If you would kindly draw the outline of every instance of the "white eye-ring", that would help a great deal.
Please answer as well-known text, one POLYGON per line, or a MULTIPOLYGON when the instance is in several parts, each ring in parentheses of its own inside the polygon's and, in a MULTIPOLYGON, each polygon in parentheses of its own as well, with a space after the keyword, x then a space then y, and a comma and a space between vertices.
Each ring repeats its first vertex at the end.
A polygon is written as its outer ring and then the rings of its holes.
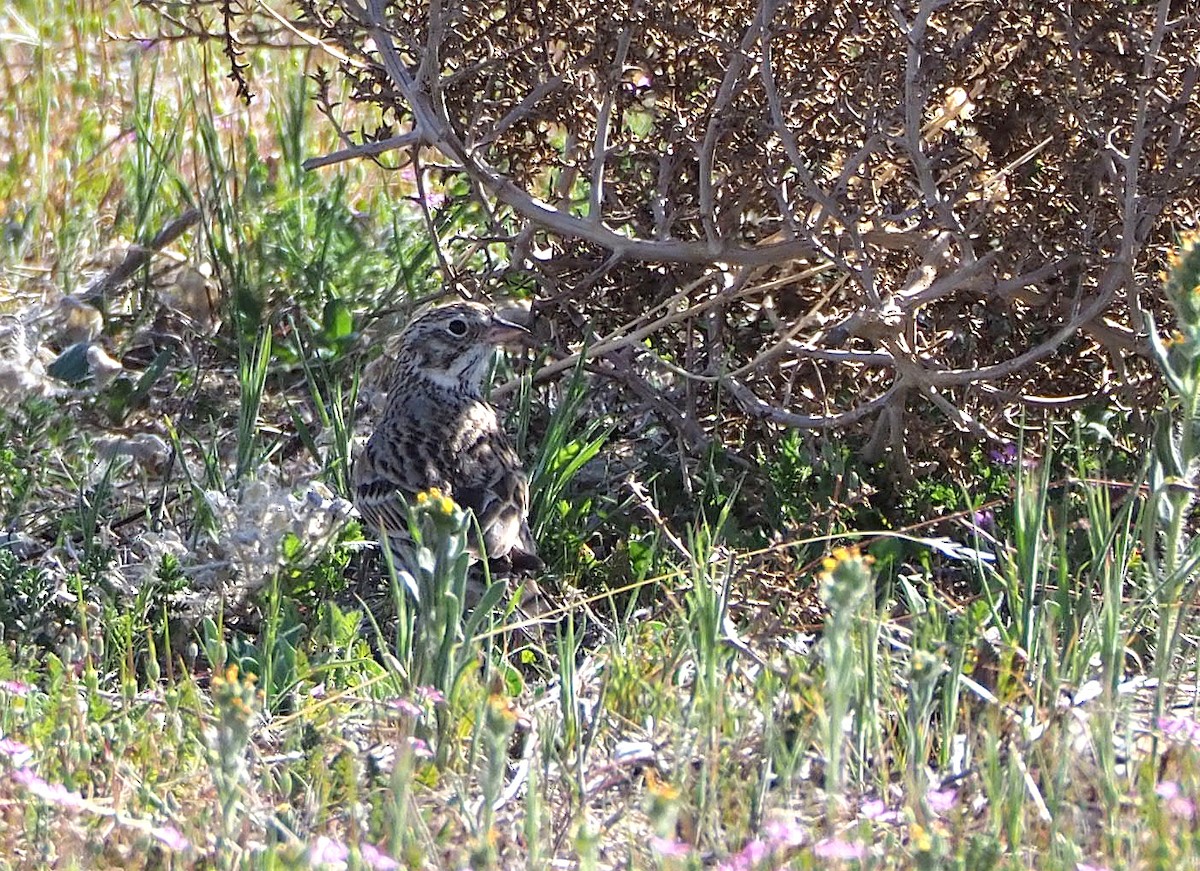
POLYGON ((461 337, 466 335, 468 329, 465 320, 456 317, 447 324, 447 329, 450 334, 457 337, 461 337))

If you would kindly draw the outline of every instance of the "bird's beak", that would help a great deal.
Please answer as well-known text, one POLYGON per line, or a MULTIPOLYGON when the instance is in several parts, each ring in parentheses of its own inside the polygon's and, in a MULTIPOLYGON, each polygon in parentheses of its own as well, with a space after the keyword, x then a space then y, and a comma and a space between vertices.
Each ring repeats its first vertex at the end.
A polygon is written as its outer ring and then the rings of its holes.
POLYGON ((523 342, 531 337, 530 331, 525 327, 497 316, 493 315, 491 323, 484 335, 485 340, 495 345, 505 345, 513 343, 523 342))

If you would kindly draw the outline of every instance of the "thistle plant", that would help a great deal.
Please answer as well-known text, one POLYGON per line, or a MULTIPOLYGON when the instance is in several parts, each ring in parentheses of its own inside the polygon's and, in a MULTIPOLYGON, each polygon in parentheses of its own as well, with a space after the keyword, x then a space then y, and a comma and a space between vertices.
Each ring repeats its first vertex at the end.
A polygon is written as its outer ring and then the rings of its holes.
POLYGON ((824 561, 820 581, 820 598, 829 615, 826 621, 822 645, 825 668, 825 707, 823 721, 827 759, 826 788, 831 800, 836 802, 845 782, 845 754, 847 737, 860 733, 864 723, 858 722, 855 728, 847 729, 845 719, 853 707, 864 711, 863 699, 866 663, 873 657, 864 640, 867 636, 867 624, 874 602, 874 577, 871 567, 873 557, 861 554, 856 547, 838 547, 824 561))
MULTIPOLYGON (((1159 676, 1163 678, 1177 648, 1182 628, 1179 617, 1196 592, 1196 571, 1200 566, 1200 540, 1186 532, 1186 521, 1195 497, 1196 479, 1200 466, 1200 233, 1187 234, 1181 241, 1179 250, 1169 258, 1163 286, 1175 313, 1176 329, 1163 337, 1150 317, 1150 339, 1168 391, 1167 400, 1157 422, 1154 447, 1147 472, 1149 495, 1143 522, 1143 539, 1146 562, 1153 579, 1159 614, 1157 653, 1159 676)), ((1161 714, 1167 681, 1160 681, 1155 714, 1161 714)))
POLYGON ((231 665, 221 674, 214 675, 211 682, 212 697, 215 722, 206 735, 209 754, 209 762, 219 804, 221 839, 235 840, 244 809, 242 800, 249 778, 246 751, 251 738, 251 728, 262 700, 262 694, 255 686, 257 679, 253 674, 240 675, 237 665, 231 665))
POLYGON ((468 643, 504 591, 502 584, 491 584, 467 620, 463 620, 471 566, 468 537, 473 534, 471 516, 449 496, 432 487, 418 494, 409 511, 411 556, 406 566, 392 566, 398 578, 397 593, 401 619, 399 652, 413 686, 432 686, 450 699, 464 669, 473 659, 468 643), (411 591, 415 602, 399 592, 405 588, 411 591))
POLYGON ((494 867, 497 858, 494 826, 495 812, 505 785, 509 743, 518 721, 518 715, 509 699, 499 693, 494 693, 488 698, 483 711, 483 727, 479 735, 482 752, 480 756, 483 763, 479 776, 480 795, 476 822, 475 843, 472 850, 470 862, 472 868, 494 867))

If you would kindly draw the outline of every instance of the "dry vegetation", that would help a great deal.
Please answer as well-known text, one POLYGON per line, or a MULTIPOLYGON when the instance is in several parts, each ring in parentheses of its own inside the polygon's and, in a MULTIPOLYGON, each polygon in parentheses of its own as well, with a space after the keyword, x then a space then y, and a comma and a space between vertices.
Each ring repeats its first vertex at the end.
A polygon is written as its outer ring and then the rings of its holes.
MULTIPOLYGON (((1172 260, 1181 230, 1196 228, 1200 22, 1191 3, 785 2, 278 3, 17 0, 0 22, 0 867, 293 868, 1043 868, 1192 867, 1199 861, 1200 729, 1194 712, 1199 544, 1190 533, 1200 448, 1200 241, 1172 260), (379 580, 345 498, 348 461, 369 419, 382 339, 423 300, 454 292, 530 307, 547 352, 506 361, 496 392, 533 476, 535 528, 563 619, 531 644, 499 609, 443 625, 373 612, 353 597, 360 579, 379 580)), ((425 512, 431 583, 454 589, 465 519, 425 512)))
POLYGON ((933 0, 895 5, 691 2, 436 4, 298 3, 304 21, 346 62, 326 66, 353 83, 352 123, 330 111, 348 141, 336 159, 371 153, 400 166, 415 159, 484 207, 488 220, 478 231, 443 235, 440 255, 447 274, 478 273, 477 251, 488 245, 492 277, 538 284, 536 311, 562 349, 588 339, 597 368, 637 398, 652 389, 665 400, 660 415, 695 447, 704 435, 740 433, 737 416, 792 428, 868 433, 864 457, 947 459, 954 429, 979 438, 1011 439, 1020 411, 1057 413, 1098 401, 1137 411, 1155 394, 1143 315, 1162 312, 1158 273, 1176 233, 1192 224, 1200 177, 1195 45, 1200 25, 1182 4, 948 2, 933 0))

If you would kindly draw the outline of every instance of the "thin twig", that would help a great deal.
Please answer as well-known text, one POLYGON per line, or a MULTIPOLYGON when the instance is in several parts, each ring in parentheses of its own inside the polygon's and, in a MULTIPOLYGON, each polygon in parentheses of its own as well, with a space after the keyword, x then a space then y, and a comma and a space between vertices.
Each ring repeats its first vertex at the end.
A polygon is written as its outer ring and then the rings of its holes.
POLYGON ((200 209, 192 207, 162 228, 146 246, 135 245, 130 247, 121 262, 109 272, 91 283, 81 294, 81 298, 90 303, 103 298, 122 284, 148 263, 156 253, 172 243, 200 220, 201 214, 200 209))

